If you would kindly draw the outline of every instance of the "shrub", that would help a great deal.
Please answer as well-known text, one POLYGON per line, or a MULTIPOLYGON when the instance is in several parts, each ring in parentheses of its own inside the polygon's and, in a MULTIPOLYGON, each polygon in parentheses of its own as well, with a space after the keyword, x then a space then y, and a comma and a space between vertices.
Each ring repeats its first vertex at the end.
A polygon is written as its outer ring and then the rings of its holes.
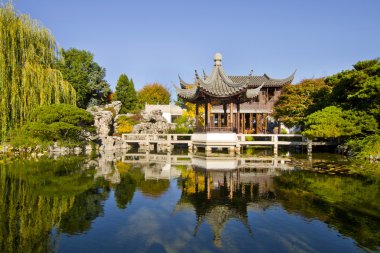
POLYGON ((85 140, 85 131, 90 132, 96 131, 92 125, 94 121, 93 117, 90 113, 83 109, 78 108, 75 106, 64 104, 54 104, 56 105, 43 106, 34 110, 31 115, 30 122, 26 123, 22 128, 12 131, 10 135, 10 143, 15 147, 34 147, 38 145, 45 146, 50 145, 56 141, 66 146, 77 145, 85 140))
POLYGON ((247 141, 253 141, 254 139, 254 137, 252 136, 246 136, 245 139, 247 141))
POLYGON ((116 132, 120 134, 125 133, 131 133, 133 129, 133 126, 139 123, 138 118, 137 116, 127 117, 129 116, 119 116, 116 121, 116 132))
POLYGON ((349 140, 346 144, 348 148, 352 151, 355 156, 362 158, 369 158, 374 156, 379 158, 380 154, 380 135, 376 134, 378 135, 371 135, 366 137, 362 139, 353 139, 349 140))

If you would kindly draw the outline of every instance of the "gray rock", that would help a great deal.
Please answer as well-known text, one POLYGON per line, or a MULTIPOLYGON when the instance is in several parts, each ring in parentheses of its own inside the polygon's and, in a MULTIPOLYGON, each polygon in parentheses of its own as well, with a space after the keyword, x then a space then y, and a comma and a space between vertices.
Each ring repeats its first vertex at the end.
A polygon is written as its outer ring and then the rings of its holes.
POLYGON ((122 104, 120 101, 114 101, 113 103, 107 104, 103 106, 94 106, 87 109, 89 112, 93 114, 94 118, 94 126, 96 127, 97 137, 101 139, 101 140, 106 137, 112 134, 114 121, 114 116, 117 117, 117 116, 120 111, 122 104))
POLYGON ((113 116, 112 112, 108 111, 99 111, 94 113, 93 112, 94 118, 94 126, 96 127, 96 131, 98 135, 101 139, 105 137, 110 135, 111 133, 113 122, 113 116))
POLYGON ((110 104, 108 104, 104 106, 104 108, 108 108, 113 107, 116 115, 114 116, 118 115, 122 106, 122 102, 120 101, 114 101, 110 104))
POLYGON ((162 114, 161 110, 154 110, 149 113, 143 112, 142 117, 142 123, 135 125, 133 129, 132 133, 139 134, 165 134, 169 133, 170 125, 162 115, 162 114))

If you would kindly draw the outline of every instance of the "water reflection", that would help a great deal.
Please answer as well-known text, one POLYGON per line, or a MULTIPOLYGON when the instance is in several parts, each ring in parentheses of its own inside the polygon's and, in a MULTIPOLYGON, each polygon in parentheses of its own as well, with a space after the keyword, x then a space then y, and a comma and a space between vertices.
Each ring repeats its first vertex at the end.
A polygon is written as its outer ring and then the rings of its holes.
POLYGON ((212 229, 214 245, 222 248, 222 233, 225 226, 230 220, 237 220, 243 224, 250 236, 253 235, 251 226, 249 225, 247 212, 249 204, 255 202, 257 208, 262 205, 262 207, 266 207, 266 201, 261 201, 275 199, 275 194, 272 182, 273 177, 280 174, 283 169, 292 169, 286 162, 291 161, 288 159, 276 159, 272 158, 268 159, 227 159, 215 158, 193 157, 192 162, 192 168, 185 171, 181 174, 182 190, 181 197, 176 206, 176 211, 193 210, 196 214, 196 225, 194 229, 194 235, 196 235, 199 228, 205 221, 212 229))
POLYGON ((95 251, 121 251, 125 246, 142 252, 157 249, 163 251, 244 251, 248 250, 291 251, 298 250, 315 251, 334 250, 357 251, 361 248, 367 250, 380 250, 380 179, 376 177, 360 177, 343 174, 330 174, 301 170, 301 168, 333 164, 338 164, 319 158, 313 161, 292 158, 250 157, 239 159, 229 159, 149 154, 121 154, 109 153, 94 157, 60 157, 53 159, 43 158, 39 160, 18 160, 0 163, 0 252, 68 252, 90 247, 84 238, 92 237, 95 251), (314 220, 328 225, 317 236, 311 224, 314 220), (146 230, 147 209, 151 213, 148 219, 155 222, 156 230, 146 230), (103 250, 96 246, 99 239, 110 244, 103 250), (132 218, 146 225, 133 229, 132 218), (275 237, 280 232, 280 228, 285 229, 287 239, 275 237), (274 225, 263 217, 273 215, 278 223, 274 225), (163 235, 179 230, 172 238, 163 235), (299 230, 311 235, 300 237, 299 230), (116 240, 121 229, 125 235, 116 240), (107 231, 116 231, 104 234, 104 226, 109 227, 107 231), (359 247, 346 238, 352 238, 359 247), (186 231, 190 231, 191 237, 186 236, 186 231), (119 218, 114 224, 115 215, 119 218), (111 208, 113 202, 116 209, 111 208))

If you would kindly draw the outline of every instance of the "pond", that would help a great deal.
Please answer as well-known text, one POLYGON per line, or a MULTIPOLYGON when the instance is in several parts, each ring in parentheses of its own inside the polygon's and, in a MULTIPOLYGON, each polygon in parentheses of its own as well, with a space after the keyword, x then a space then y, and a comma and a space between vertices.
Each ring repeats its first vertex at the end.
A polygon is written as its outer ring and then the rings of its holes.
POLYGON ((96 157, 83 157, 79 156, 32 159, 3 159, 0 165, 0 252, 227 252, 380 252, 380 178, 378 174, 363 176, 348 173, 347 167, 380 169, 378 164, 367 164, 351 162, 337 156, 314 156, 312 160, 302 156, 272 157, 249 156, 238 159, 224 158, 210 158, 182 155, 128 154, 103 154, 96 157))

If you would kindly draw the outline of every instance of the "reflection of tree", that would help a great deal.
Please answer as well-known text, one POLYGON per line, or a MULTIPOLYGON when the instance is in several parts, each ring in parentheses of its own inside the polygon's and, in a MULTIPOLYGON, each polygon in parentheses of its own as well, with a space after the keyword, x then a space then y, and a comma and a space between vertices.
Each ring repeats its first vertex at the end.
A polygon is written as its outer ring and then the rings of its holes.
POLYGON ((75 200, 75 196, 88 189, 92 184, 92 179, 90 171, 84 171, 81 169, 84 163, 83 158, 69 158, 55 160, 43 159, 39 161, 31 161, 25 160, 15 161, 9 164, 0 165, 0 252, 48 252, 53 250, 50 241, 50 231, 54 226, 58 226, 62 216, 72 208, 75 200))
POLYGON ((118 184, 114 187, 115 191, 115 196, 118 208, 124 209, 126 208, 128 203, 131 203, 132 199, 133 199, 134 193, 136 190, 136 183, 135 181, 130 174, 121 174, 121 180, 119 184, 118 184))
MULTIPOLYGON (((122 198, 122 195, 129 194, 131 199, 127 202, 131 202, 136 186, 145 196, 154 197, 159 197, 169 189, 170 184, 169 180, 165 179, 145 179, 144 170, 159 170, 162 165, 153 163, 149 163, 147 164, 139 164, 141 165, 128 170, 126 174, 124 174, 124 182, 120 183, 124 185, 119 185, 119 190, 117 194, 120 194, 119 199, 122 198), (124 189, 124 193, 122 193, 122 189, 124 189)), ((125 199, 130 197, 124 196, 125 199)))
POLYGON ((98 217, 103 215, 103 207, 102 202, 108 198, 108 194, 110 190, 106 182, 99 180, 96 184, 88 190, 76 196, 73 205, 69 211, 65 214, 63 216, 60 223, 59 230, 61 232, 71 234, 75 234, 82 233, 86 231, 90 230, 92 221, 98 217))
POLYGON ((303 171, 289 174, 285 174, 279 177, 275 178, 274 182, 278 198, 284 208, 289 211, 299 213, 308 218, 317 218, 336 228, 342 234, 353 238, 362 246, 372 249, 379 247, 380 237, 379 231, 380 225, 380 180, 375 181, 345 176, 320 175, 313 172, 307 172, 303 171))
POLYGON ((142 193, 147 196, 152 197, 159 197, 169 189, 170 184, 169 180, 163 179, 159 179, 161 180, 143 180, 139 182, 138 186, 142 193))

